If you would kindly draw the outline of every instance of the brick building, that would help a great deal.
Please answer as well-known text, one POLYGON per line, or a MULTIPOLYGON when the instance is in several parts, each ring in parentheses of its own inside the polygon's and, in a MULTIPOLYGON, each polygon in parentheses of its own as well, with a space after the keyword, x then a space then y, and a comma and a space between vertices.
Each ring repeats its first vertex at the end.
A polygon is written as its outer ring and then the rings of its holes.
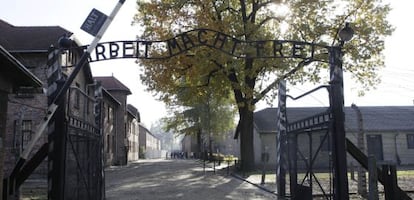
POLYGON ((138 160, 139 156, 139 131, 140 115, 137 108, 130 104, 128 104, 127 107, 128 114, 127 117, 127 131, 128 151, 128 161, 134 161, 138 160))
POLYGON ((105 144, 110 144, 111 146, 112 153, 108 153, 113 156, 112 164, 117 165, 126 165, 128 161, 128 151, 127 128, 128 128, 127 119, 128 112, 127 111, 127 96, 131 94, 131 91, 121 82, 113 76, 105 76, 101 77, 95 77, 96 81, 100 82, 102 86, 119 104, 115 107, 111 107, 111 104, 104 105, 104 114, 103 115, 107 117, 103 121, 109 121, 114 124, 114 130, 109 130, 104 127, 104 138, 106 139, 105 144))
MULTIPOLYGON (((10 140, 5 137, 11 137, 5 134, 6 130, 6 123, 8 111, 8 103, 9 99, 7 95, 12 94, 16 95, 23 88, 30 88, 34 89, 42 86, 42 82, 36 77, 28 70, 14 57, 6 50, 0 45, 0 172, 4 171, 3 170, 4 158, 4 148, 6 145, 5 141, 10 140)), ((0 197, 2 197, 3 190, 3 181, 0 181, 0 197)), ((0 173, 0 180, 3 180, 3 174, 4 173, 0 173)))
MULTIPOLYGON (((138 110, 131 105, 127 107, 127 96, 131 94, 130 90, 115 77, 93 77, 88 63, 82 68, 73 81, 64 99, 64 123, 66 135, 62 148, 65 153, 63 160, 64 166, 64 173, 60 175, 65 182, 64 187, 68 199, 82 199, 92 191, 98 196, 103 188, 103 171, 103 166, 116 165, 125 165, 130 160, 138 160, 138 125, 140 120, 138 110), (96 97, 100 90, 102 94, 102 102, 96 97), (103 90, 99 89, 101 83, 103 90)), ((7 111, 7 116, 1 116, 3 120, 1 138, 4 145, 4 164, 0 168, 3 176, 8 177, 15 164, 45 116, 48 105, 47 90, 41 90, 49 88, 54 83, 48 83, 50 59, 50 52, 58 46, 59 38, 66 37, 71 39, 70 45, 71 49, 61 49, 54 54, 55 62, 61 69, 60 74, 63 80, 71 74, 83 51, 76 42, 72 33, 58 26, 14 26, 0 19, 0 38, 1 54, 1 70, 6 70, 0 74, 1 92, 1 102, 8 100, 7 111), (6 97, 4 91, 13 92, 6 97), (33 86, 41 88, 34 90, 33 86), (27 85, 31 87, 17 87, 27 85), (20 81, 18 85, 14 81, 20 81), (8 78, 13 78, 13 82, 8 78)), ((31 174, 31 178, 39 178, 45 181, 50 168, 50 159, 45 159, 41 165, 37 167, 35 172, 31 174)), ((44 145, 48 142, 48 134, 44 133, 38 141, 28 159, 44 145)), ((6 110, 3 103, 1 109, 6 110)))
MULTIPOLYGON (((4 21, 0 20, 0 44, 35 76, 39 78, 43 83, 42 87, 46 89, 46 75, 48 52, 50 46, 57 46, 58 39, 64 35, 71 36, 72 33, 58 26, 44 26, 34 27, 14 26, 4 21)), ((8 107, 8 111, 6 130, 6 136, 5 145, 6 157, 4 171, 5 175, 8 175, 14 166, 16 161, 31 138, 32 135, 46 113, 47 105, 47 99, 46 95, 41 93, 35 94, 22 90, 20 93, 9 95, 10 102, 8 107)), ((47 169, 46 164, 38 169, 39 174, 46 175, 47 169)), ((47 141, 47 136, 41 138, 36 146, 38 147, 47 141)))
MULTIPOLYGON (((72 33, 58 26, 14 26, 0 20, 0 44, 42 82, 42 86, 45 92, 34 93, 28 88, 23 88, 16 93, 8 96, 9 101, 6 125, 5 149, 4 176, 9 176, 17 161, 46 115, 48 104, 47 90, 54 82, 48 82, 48 78, 51 74, 49 69, 52 55, 53 61, 59 69, 58 73, 63 80, 71 74, 83 51, 57 50, 59 39, 64 36, 74 40, 72 33)), ((66 155, 54 157, 59 158, 65 163, 63 174, 53 174, 49 177, 58 177, 66 182, 64 191, 77 191, 67 193, 67 198, 72 198, 78 199, 85 195, 85 191, 81 191, 76 187, 81 183, 80 176, 90 176, 82 173, 88 170, 93 177, 87 177, 89 184, 83 188, 95 190, 98 194, 103 185, 102 179, 97 178, 96 174, 103 172, 99 159, 102 146, 93 110, 95 101, 95 83, 89 65, 85 65, 75 78, 64 98, 64 103, 59 106, 63 108, 64 119, 61 123, 67 136, 58 140, 65 140, 62 146, 54 146, 48 145, 50 154, 52 148, 60 148, 66 155)), ((50 157, 42 162, 29 177, 46 181, 51 169, 58 169, 52 166, 50 157)), ((42 135, 32 150, 28 160, 44 145, 48 143, 48 132, 54 129, 46 130, 42 135)), ((78 47, 77 43, 70 40, 71 47, 78 47)))
POLYGON ((104 139, 104 162, 105 166, 109 166, 114 165, 114 157, 116 148, 116 142, 115 138, 117 131, 117 129, 115 123, 115 110, 122 105, 121 104, 116 98, 111 95, 111 93, 104 88, 102 88, 103 97, 102 110, 103 121, 102 126, 103 133, 104 139))
POLYGON ((143 124, 139 124, 139 158, 148 159, 160 158, 165 155, 161 150, 161 142, 159 138, 158 138, 147 129, 143 124))

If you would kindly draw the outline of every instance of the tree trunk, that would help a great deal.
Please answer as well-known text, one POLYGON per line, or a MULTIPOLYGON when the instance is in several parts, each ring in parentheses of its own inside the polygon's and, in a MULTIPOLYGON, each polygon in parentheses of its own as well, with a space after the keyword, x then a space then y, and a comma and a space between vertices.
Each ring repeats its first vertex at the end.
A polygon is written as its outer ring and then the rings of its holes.
POLYGON ((246 172, 251 171, 255 169, 254 149, 253 132, 253 111, 248 108, 250 106, 246 106, 240 110, 240 116, 242 120, 238 123, 242 123, 240 125, 240 149, 241 163, 241 167, 242 171, 246 172))

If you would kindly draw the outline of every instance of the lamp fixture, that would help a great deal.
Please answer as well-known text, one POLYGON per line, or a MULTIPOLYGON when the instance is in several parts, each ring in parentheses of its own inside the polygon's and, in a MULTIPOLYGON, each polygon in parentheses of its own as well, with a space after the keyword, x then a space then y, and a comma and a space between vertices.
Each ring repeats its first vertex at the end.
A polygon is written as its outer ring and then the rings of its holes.
POLYGON ((347 22, 345 25, 345 27, 339 31, 339 35, 341 42, 346 42, 351 40, 354 34, 354 30, 351 28, 349 23, 347 22))

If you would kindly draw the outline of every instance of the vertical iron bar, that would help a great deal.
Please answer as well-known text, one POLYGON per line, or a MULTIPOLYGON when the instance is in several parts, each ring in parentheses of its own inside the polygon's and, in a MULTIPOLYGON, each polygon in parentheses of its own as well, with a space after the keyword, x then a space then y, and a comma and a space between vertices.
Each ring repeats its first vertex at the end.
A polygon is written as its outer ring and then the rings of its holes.
POLYGON ((378 171, 375 157, 371 155, 369 156, 368 157, 368 169, 369 183, 368 200, 377 200, 379 199, 378 192, 378 171))
POLYGON ((279 198, 284 199, 286 195, 286 164, 287 166, 286 159, 286 128, 287 124, 286 109, 286 80, 281 80, 278 85, 279 89, 278 90, 278 112, 277 131, 277 135, 276 139, 277 143, 276 150, 276 177, 277 193, 279 198))
POLYGON ((102 125, 103 123, 103 118, 102 114, 103 108, 103 100, 102 87, 100 83, 95 83, 94 90, 95 102, 94 107, 95 121, 97 128, 97 133, 100 137, 97 148, 100 150, 99 157, 100 162, 99 171, 101 179, 99 181, 99 189, 98 187, 100 198, 98 199, 105 199, 105 174, 104 170, 105 162, 105 156, 104 158, 105 152, 104 146, 105 142, 105 136, 103 133, 102 125))
POLYGON ((289 141, 288 149, 289 157, 288 159, 289 163, 289 170, 290 188, 290 194, 293 200, 297 199, 296 198, 296 194, 297 178, 297 135, 296 133, 292 133, 288 135, 289 141))
POLYGON ((309 160, 308 158, 309 166, 309 184, 311 196, 313 193, 313 177, 312 179, 313 173, 313 146, 312 135, 311 131, 309 131, 307 132, 309 139, 309 160))
POLYGON ((330 78, 330 107, 333 117, 332 144, 334 171, 334 200, 349 200, 349 195, 347 173, 347 165, 345 141, 345 132, 344 123, 345 119, 344 108, 343 77, 342 62, 342 53, 341 46, 334 46, 329 49, 330 78))
MULTIPOLYGON (((48 199, 65 199, 64 186, 65 188, 65 171, 66 149, 66 136, 67 134, 65 114, 65 98, 60 98, 56 105, 58 106, 55 112, 54 118, 52 123, 55 124, 51 128, 50 132, 48 136, 49 150, 49 156, 48 163, 49 170, 48 179, 48 199)), ((60 88, 63 83, 59 81, 58 88, 60 88)))

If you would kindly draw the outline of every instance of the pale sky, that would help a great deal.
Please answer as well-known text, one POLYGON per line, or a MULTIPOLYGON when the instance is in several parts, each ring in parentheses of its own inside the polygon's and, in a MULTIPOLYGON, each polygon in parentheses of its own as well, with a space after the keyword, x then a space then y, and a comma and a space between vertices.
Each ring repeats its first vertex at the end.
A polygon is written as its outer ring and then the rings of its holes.
MULTIPOLYGON (((414 65, 411 60, 414 56, 412 52, 414 45, 413 35, 414 31, 411 21, 414 17, 414 2, 409 0, 389 0, 393 9, 389 16, 389 20, 397 28, 392 36, 386 40, 386 48, 384 54, 386 58, 386 68, 381 71, 382 83, 378 85, 376 90, 370 91, 363 97, 357 97, 357 91, 352 85, 352 80, 346 80, 344 84, 345 90, 345 105, 348 106, 352 103, 362 106, 375 105, 414 105, 414 65)), ((116 4, 118 0, 4 0, 0 0, 0 19, 4 20, 13 25, 20 26, 39 26, 58 25, 74 33, 76 38, 83 44, 89 44, 93 38, 79 28, 91 10, 95 8, 108 15, 116 4)), ((138 108, 142 121, 148 126, 167 114, 163 103, 159 102, 150 93, 146 91, 139 78, 141 68, 136 64, 134 59, 120 59, 108 61, 91 63, 93 76, 108 76, 113 75, 130 88, 133 94, 128 97, 128 102, 138 108)), ((132 18, 136 10, 135 0, 127 0, 100 42, 120 40, 134 40, 139 30, 131 25, 132 18)), ((298 102, 288 102, 287 106, 329 106, 326 92, 322 91, 309 96, 298 102)), ((314 87, 310 86, 302 87, 296 86, 291 88, 289 95, 296 96, 314 87)), ((258 103, 257 110, 268 106, 264 103, 258 103)))

